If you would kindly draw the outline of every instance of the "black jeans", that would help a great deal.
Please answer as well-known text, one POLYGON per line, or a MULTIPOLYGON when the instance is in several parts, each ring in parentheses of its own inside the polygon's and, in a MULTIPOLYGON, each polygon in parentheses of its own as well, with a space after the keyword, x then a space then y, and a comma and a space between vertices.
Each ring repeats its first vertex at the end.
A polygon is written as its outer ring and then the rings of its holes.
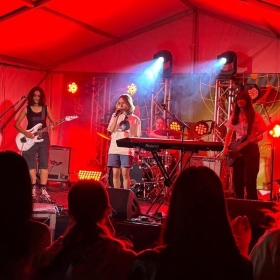
POLYGON ((249 144, 241 150, 242 157, 238 157, 234 162, 233 167, 233 185, 236 198, 244 199, 244 189, 246 187, 247 199, 256 200, 258 199, 257 190, 257 177, 259 170, 260 159, 260 155, 259 148, 257 144, 249 144))

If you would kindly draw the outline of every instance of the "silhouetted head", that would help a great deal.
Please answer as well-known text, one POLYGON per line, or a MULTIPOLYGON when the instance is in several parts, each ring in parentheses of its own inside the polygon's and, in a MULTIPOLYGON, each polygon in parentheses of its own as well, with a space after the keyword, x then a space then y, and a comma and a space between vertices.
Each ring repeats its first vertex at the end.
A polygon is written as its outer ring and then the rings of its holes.
POLYGON ((184 244, 190 242, 197 246, 196 242, 203 244, 210 242, 214 244, 220 238, 221 234, 226 235, 225 239, 232 239, 231 230, 229 224, 221 180, 213 170, 204 166, 192 166, 183 170, 174 183, 168 214, 167 221, 163 238, 163 243, 184 244))
POLYGON ((72 186, 68 194, 68 201, 69 213, 73 218, 77 224, 81 224, 96 223, 100 222, 106 218, 109 213, 110 205, 107 191, 101 182, 93 180, 80 180, 72 186))
POLYGON ((21 221, 23 222, 31 218, 33 206, 32 199, 32 188, 31 179, 26 161, 22 156, 12 151, 4 151, 0 153, 0 212, 1 220, 5 219, 13 221, 21 221))

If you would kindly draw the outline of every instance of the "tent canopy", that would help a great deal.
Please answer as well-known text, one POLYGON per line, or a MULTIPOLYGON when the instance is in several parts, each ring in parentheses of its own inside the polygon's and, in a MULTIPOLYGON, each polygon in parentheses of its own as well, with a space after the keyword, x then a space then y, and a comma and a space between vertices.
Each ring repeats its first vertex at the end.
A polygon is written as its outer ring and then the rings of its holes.
POLYGON ((210 1, 206 0, 143 0, 139 1, 123 0, 118 2, 111 0, 98 1, 86 0, 10 0, 1 2, 0 13, 0 27, 2 38, 0 46, 0 63, 22 65, 42 69, 51 69, 64 63, 83 56, 103 49, 141 34, 195 12, 224 20, 273 38, 279 38, 280 28, 279 14, 280 14, 279 0, 269 0, 265 1, 255 0, 210 1))

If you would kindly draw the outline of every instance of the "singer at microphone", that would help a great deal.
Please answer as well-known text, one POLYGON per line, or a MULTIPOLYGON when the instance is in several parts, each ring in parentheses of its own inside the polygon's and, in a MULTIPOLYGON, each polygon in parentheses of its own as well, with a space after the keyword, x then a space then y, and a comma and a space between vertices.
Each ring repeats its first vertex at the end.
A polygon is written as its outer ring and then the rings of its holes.
POLYGON ((122 107, 121 109, 120 107, 119 109, 117 109, 114 116, 116 117, 120 115, 123 111, 122 107))
POLYGON ((110 186, 116 188, 120 188, 122 184, 124 189, 128 189, 131 187, 130 170, 133 166, 134 162, 135 149, 133 148, 118 146, 118 140, 125 138, 132 137, 141 137, 141 122, 139 117, 134 114, 135 108, 131 95, 127 94, 121 94, 117 100, 115 112, 113 112, 107 128, 107 131, 111 133, 111 139, 108 154, 108 159, 107 164, 108 168, 111 168, 112 182, 110 180, 110 186))

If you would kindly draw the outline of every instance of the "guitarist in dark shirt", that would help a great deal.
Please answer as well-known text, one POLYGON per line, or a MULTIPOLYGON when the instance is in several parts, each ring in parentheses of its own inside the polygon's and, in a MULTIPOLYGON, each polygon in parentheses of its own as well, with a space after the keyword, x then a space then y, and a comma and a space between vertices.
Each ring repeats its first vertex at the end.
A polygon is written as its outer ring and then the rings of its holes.
POLYGON ((267 127, 263 119, 259 113, 254 110, 251 98, 247 91, 243 90, 238 93, 235 99, 235 104, 233 113, 230 117, 226 125, 228 129, 225 139, 224 148, 221 154, 226 157, 227 165, 233 167, 233 186, 236 198, 244 199, 244 188, 246 187, 246 199, 256 200, 258 199, 257 190, 257 176, 259 171, 260 157, 258 142, 263 139, 263 132, 266 132, 267 127), (233 132, 235 132, 237 142, 231 142, 233 137, 233 132))
MULTIPOLYGON (((50 202, 50 197, 46 191, 46 187, 48 176, 48 167, 49 153, 50 141, 48 133, 44 132, 42 135, 43 141, 41 142, 36 142, 28 151, 23 151, 22 155, 28 163, 29 171, 31 176, 33 189, 32 190, 33 198, 35 202, 41 202, 41 201, 49 203, 50 202), (40 178, 39 193, 36 187, 36 162, 38 156, 38 167, 40 171, 40 178)), ((46 97, 43 89, 38 86, 34 86, 30 91, 27 98, 28 100, 28 105, 22 109, 15 122, 14 126, 19 132, 23 133, 26 138, 34 139, 34 134, 29 130, 39 123, 41 123, 42 127, 46 127, 46 123, 47 117, 53 125, 54 122, 51 109, 46 105, 46 97), (25 116, 28 122, 26 130, 20 125, 23 120, 25 116)))

